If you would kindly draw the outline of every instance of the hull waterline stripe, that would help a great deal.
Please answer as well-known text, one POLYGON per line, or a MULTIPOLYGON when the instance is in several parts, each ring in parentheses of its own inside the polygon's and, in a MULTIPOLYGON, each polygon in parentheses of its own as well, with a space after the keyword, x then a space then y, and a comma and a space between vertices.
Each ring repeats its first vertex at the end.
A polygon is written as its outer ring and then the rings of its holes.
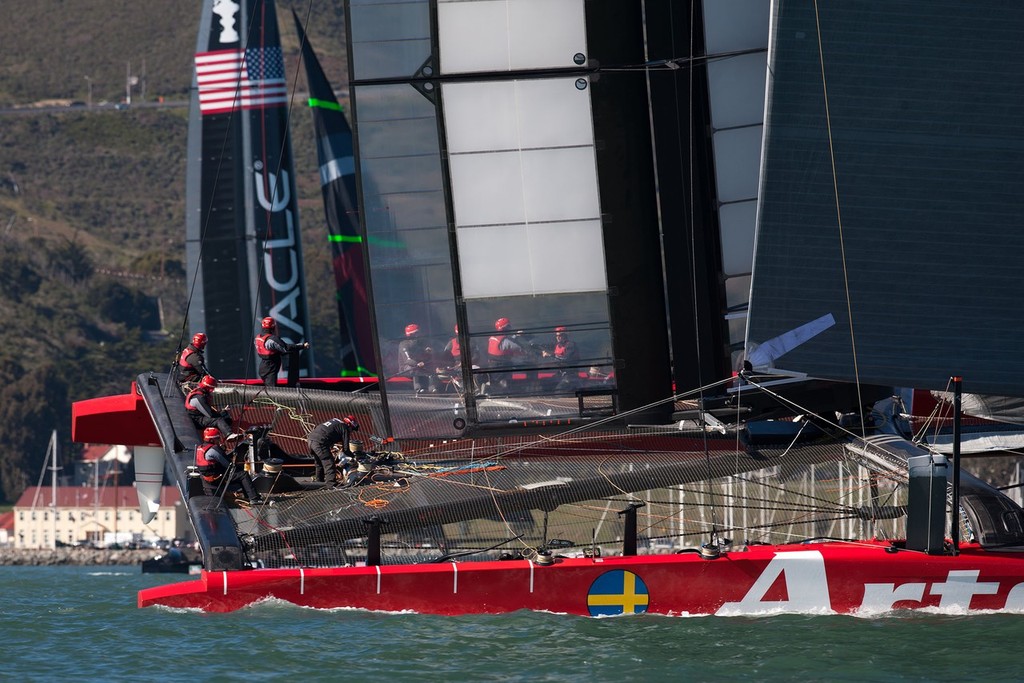
POLYGON ((380 595, 381 593, 382 577, 382 573, 379 565, 375 567, 377 576, 377 594, 380 595))

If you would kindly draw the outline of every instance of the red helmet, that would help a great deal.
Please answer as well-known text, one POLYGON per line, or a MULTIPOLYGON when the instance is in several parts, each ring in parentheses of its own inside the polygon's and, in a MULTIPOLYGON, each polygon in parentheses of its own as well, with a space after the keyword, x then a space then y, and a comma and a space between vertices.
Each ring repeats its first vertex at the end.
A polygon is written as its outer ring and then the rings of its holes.
POLYGON ((418 325, 414 323, 409 323, 405 328, 405 335, 408 336, 415 334, 419 331, 418 325))
POLYGON ((454 331, 457 335, 459 331, 457 323, 454 327, 454 331))
POLYGON ((197 332, 192 338, 192 345, 201 350, 206 347, 207 339, 207 335, 201 332, 197 332))
POLYGON ((557 334, 566 332, 566 330, 565 326, 557 326, 553 331, 557 334))
POLYGON ((509 326, 510 322, 508 318, 502 318, 498 319, 495 323, 495 330, 499 331, 503 330, 509 326))
POLYGON ((206 427, 203 432, 203 442, 217 442, 220 438, 220 434, 219 430, 215 427, 206 427))
POLYGON ((265 330, 271 330, 275 329, 276 325, 276 321, 271 317, 264 317, 261 321, 261 328, 265 330))
POLYGON ((205 375, 200 382, 200 387, 207 389, 214 389, 218 384, 218 380, 210 375, 205 375))

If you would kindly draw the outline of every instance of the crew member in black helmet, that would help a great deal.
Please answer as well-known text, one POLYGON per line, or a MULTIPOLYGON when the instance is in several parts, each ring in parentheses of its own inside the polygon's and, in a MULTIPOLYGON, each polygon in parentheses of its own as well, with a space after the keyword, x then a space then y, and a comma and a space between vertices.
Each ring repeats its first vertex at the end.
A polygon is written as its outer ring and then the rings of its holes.
POLYGON ((301 344, 289 344, 283 341, 277 333, 276 321, 271 317, 264 317, 261 321, 262 332, 254 338, 256 352, 260 359, 258 373, 265 386, 276 386, 278 373, 282 365, 282 357, 293 350, 309 348, 309 343, 305 342, 301 344))

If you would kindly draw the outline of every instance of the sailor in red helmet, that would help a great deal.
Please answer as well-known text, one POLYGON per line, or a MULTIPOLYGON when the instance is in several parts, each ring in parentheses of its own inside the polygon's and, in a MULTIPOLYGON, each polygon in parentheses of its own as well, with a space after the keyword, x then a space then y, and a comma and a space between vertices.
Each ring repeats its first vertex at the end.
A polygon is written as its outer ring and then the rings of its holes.
POLYGON ((544 350, 542 353, 543 357, 552 357, 562 363, 574 363, 579 361, 579 352, 575 342, 569 339, 566 327, 559 326, 554 329, 555 341, 551 351, 544 350))
POLYGON ((561 366, 565 366, 559 372, 559 382, 555 391, 574 389, 578 383, 578 371, 575 366, 579 363, 579 351, 575 342, 570 340, 565 326, 558 326, 554 329, 555 341, 551 351, 543 350, 542 356, 546 358, 552 358, 561 366))
POLYGON ((204 350, 207 344, 207 334, 198 331, 192 338, 191 342, 182 352, 178 360, 179 383, 192 383, 197 382, 205 375, 210 374, 205 363, 204 350))
POLYGON ((218 384, 218 379, 206 374, 200 381, 198 385, 187 394, 185 401, 185 407, 189 416, 198 429, 213 427, 217 428, 222 436, 229 436, 232 432, 232 420, 227 410, 219 410, 212 404, 211 399, 214 390, 218 384))
POLYGON ((203 430, 203 442, 196 447, 195 458, 195 465, 201 476, 205 495, 216 495, 222 485, 233 491, 240 488, 250 503, 254 505, 262 502, 262 499, 255 490, 251 477, 244 469, 234 466, 233 461, 244 456, 249 445, 246 441, 239 444, 229 456, 223 448, 221 435, 217 428, 209 427, 203 430), (226 474, 227 480, 223 481, 226 474))
POLYGON ((264 317, 261 321, 261 333, 256 336, 254 340, 256 352, 260 359, 258 373, 265 386, 276 386, 278 373, 282 365, 283 356, 294 350, 303 349, 308 349, 310 345, 306 342, 299 344, 288 344, 278 336, 276 321, 271 317, 264 317))
POLYGON ((448 377, 460 373, 461 367, 461 348, 458 336, 458 327, 457 323, 454 327, 455 336, 451 337, 444 348, 439 359, 439 365, 436 369, 436 373, 444 377, 448 377))
MULTIPOLYGON (((462 364, 463 350, 459 337, 459 327, 456 323, 454 327, 455 336, 450 338, 438 360, 438 366, 435 370, 435 386, 439 385, 443 387, 445 382, 457 391, 462 393, 464 384, 463 379, 462 364)), ((477 347, 470 338, 469 343, 471 361, 479 362, 480 353, 477 347)), ((473 376, 473 386, 476 387, 475 376, 473 376)), ((480 366, 473 364, 472 368, 476 369, 480 366)))
POLYGON ((405 338, 399 345, 399 374, 412 378, 413 388, 416 393, 435 392, 434 379, 431 369, 432 350, 419 336, 420 329, 416 323, 410 323, 405 328, 405 338))
POLYGON ((456 323, 454 330, 455 335, 449 340, 444 349, 444 359, 449 368, 454 368, 459 366, 461 362, 461 349, 458 335, 459 329, 456 323))
MULTIPOLYGON (((489 367, 496 368, 506 368, 515 364, 524 354, 524 349, 516 340, 517 335, 509 335, 507 331, 510 326, 509 318, 502 317, 495 321, 495 333, 488 338, 487 354, 489 367)), ((504 372, 491 372, 485 390, 489 393, 496 389, 507 390, 510 373, 504 372)))

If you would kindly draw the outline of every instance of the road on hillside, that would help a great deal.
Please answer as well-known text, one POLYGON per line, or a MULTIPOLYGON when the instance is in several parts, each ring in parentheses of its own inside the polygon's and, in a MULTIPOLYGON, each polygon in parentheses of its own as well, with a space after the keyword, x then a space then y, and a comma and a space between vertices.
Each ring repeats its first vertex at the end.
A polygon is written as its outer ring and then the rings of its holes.
POLYGON ((91 106, 84 103, 75 102, 69 105, 46 105, 42 106, 26 105, 11 107, 0 107, 0 115, 24 115, 46 113, 60 113, 90 111, 113 111, 117 110, 126 111, 131 109, 152 108, 187 108, 190 103, 186 100, 160 102, 142 102, 129 105, 114 103, 95 104, 91 106))
MULTIPOLYGON (((162 102, 156 102, 150 101, 133 103, 129 105, 121 103, 102 103, 90 105, 84 102, 76 101, 66 105, 23 105, 11 107, 0 107, 0 115, 25 115, 45 113, 58 113, 90 111, 110 111, 114 110, 125 111, 133 109, 166 108, 188 108, 189 100, 167 100, 162 102)), ((294 97, 295 102, 304 103, 308 100, 308 93, 297 93, 294 97)), ((335 93, 342 102, 348 99, 350 93, 346 90, 335 93)))

